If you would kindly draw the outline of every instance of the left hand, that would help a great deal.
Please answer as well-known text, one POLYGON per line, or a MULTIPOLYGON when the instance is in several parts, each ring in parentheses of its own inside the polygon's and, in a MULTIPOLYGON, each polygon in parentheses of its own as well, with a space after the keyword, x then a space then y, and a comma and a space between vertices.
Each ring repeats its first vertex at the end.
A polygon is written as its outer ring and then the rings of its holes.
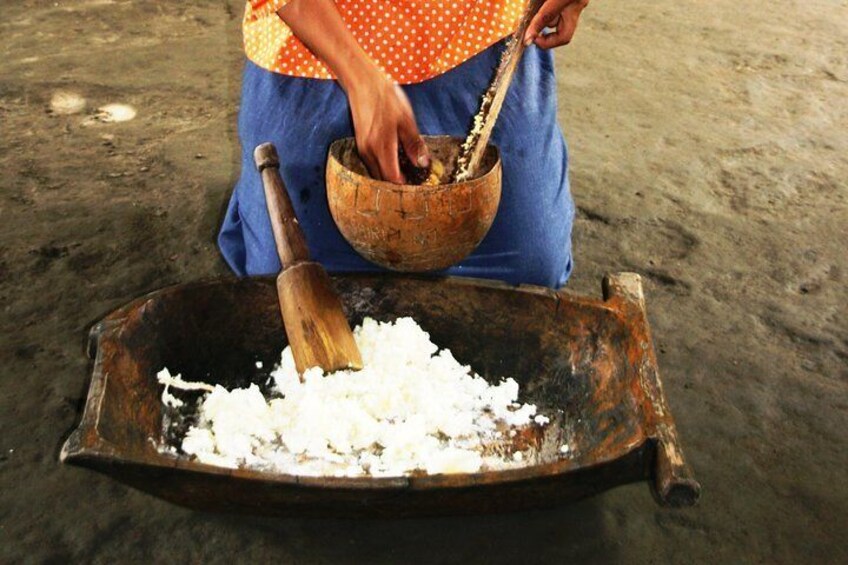
POLYGON ((589 4, 589 0, 546 0, 540 8, 528 27, 523 42, 529 46, 532 42, 542 49, 548 49, 568 44, 573 38, 580 15, 585 7, 589 4), (541 34, 546 27, 554 28, 556 30, 548 34, 541 34))

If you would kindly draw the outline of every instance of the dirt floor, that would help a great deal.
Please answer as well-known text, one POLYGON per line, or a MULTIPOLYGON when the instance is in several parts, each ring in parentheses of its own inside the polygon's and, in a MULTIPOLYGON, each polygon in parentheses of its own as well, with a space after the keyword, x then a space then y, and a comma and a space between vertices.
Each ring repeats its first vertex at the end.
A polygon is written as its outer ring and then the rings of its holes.
POLYGON ((635 270, 646 276, 649 308, 666 388, 689 459, 704 487, 700 506, 682 511, 659 510, 644 484, 627 486, 555 511, 489 517, 367 522, 250 519, 188 512, 93 473, 57 463, 59 446, 78 419, 91 368, 82 350, 87 326, 113 308, 155 287, 227 273, 212 239, 239 168, 235 129, 240 66, 240 0, 167 2, 81 0, 56 2, 4 2, 0 32, 0 218, 0 562, 149 561, 407 562, 848 562, 848 485, 848 327, 846 305, 848 205, 848 4, 842 0, 774 1, 593 1, 574 44, 558 53, 561 122, 571 145, 573 191, 580 210, 575 229, 575 292, 598 295, 606 271, 635 270), (92 119, 96 108, 109 103, 130 103, 139 113, 131 122, 107 124, 92 119), (82 113, 63 115, 49 110, 56 91, 73 91, 88 100, 82 113))

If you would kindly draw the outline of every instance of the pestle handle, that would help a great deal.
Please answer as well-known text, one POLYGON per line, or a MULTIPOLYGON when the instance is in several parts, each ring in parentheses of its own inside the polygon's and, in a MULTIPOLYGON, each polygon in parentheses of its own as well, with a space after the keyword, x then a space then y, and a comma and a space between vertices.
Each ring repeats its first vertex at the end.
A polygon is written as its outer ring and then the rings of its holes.
POLYGON ((283 269, 287 268, 297 263, 310 260, 309 252, 303 232, 299 225, 295 212, 279 170, 280 162, 277 151, 272 143, 263 143, 254 149, 254 161, 262 179, 268 212, 277 250, 283 269))

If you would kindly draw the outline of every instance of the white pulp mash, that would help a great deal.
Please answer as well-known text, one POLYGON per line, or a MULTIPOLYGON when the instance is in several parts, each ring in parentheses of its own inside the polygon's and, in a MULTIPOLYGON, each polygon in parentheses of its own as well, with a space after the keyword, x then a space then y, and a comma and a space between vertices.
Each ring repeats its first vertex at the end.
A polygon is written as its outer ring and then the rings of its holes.
POLYGON ((318 367, 305 371, 302 381, 296 370, 290 347, 283 351, 280 365, 271 373, 276 393, 266 399, 255 384, 245 389, 228 390, 203 383, 188 383, 164 370, 158 374, 159 381, 166 386, 161 399, 169 406, 178 407, 184 403, 172 393, 172 389, 209 390, 199 403, 199 423, 188 431, 181 443, 181 450, 205 463, 228 467, 250 467, 288 474, 322 476, 403 476, 420 470, 430 474, 472 472, 520 465, 525 456, 520 450, 506 455, 488 448, 493 445, 506 445, 518 428, 549 423, 547 417, 537 414, 535 405, 517 403, 519 385, 510 377, 493 386, 456 361, 448 349, 439 350, 422 328, 411 318, 402 318, 393 323, 381 323, 369 318, 353 331, 365 366, 361 371, 339 371, 325 376, 318 367))

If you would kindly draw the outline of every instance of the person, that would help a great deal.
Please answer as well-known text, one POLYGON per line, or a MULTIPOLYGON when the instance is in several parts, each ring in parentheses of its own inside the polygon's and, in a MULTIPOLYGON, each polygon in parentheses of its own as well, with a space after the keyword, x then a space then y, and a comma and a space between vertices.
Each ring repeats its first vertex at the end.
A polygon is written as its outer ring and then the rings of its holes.
MULTIPOLYGON (((329 145, 338 138, 355 136, 357 148, 372 176, 396 183, 405 182, 398 161, 399 147, 420 166, 427 166, 430 158, 421 134, 445 134, 465 138, 493 75, 507 39, 519 24, 526 0, 249 0, 243 22, 246 58, 238 126, 243 165, 218 237, 219 249, 232 270, 239 276, 275 274, 280 270, 260 179, 253 164, 252 150, 262 142, 274 142, 281 156, 281 173, 306 236, 312 258, 331 272, 382 271, 357 254, 334 225, 326 198, 324 172, 329 145)), ((503 183, 500 207, 490 231, 472 255, 443 273, 559 288, 572 271, 571 236, 574 208, 569 185, 567 148, 556 119, 557 99, 551 48, 569 43, 588 0, 545 0, 528 27, 524 40, 527 45, 492 136, 502 156, 503 183)))

